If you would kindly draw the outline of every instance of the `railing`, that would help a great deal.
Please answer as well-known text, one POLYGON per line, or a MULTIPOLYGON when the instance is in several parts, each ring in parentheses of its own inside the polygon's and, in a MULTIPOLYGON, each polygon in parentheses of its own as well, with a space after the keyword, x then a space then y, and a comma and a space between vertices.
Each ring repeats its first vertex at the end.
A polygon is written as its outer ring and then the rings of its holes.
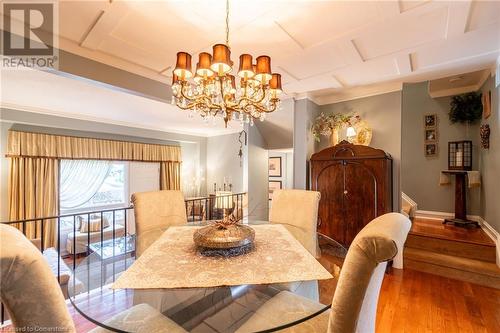
POLYGON ((188 222, 195 222, 207 220, 221 219, 226 214, 233 214, 236 218, 241 219, 243 218, 243 203, 246 192, 219 196, 212 195, 208 197, 187 199, 185 203, 187 214, 188 222))
MULTIPOLYGON (((134 216, 129 214, 134 208, 133 206, 86 212, 12 221, 0 222, 15 226, 36 245, 39 243, 39 250, 43 253, 46 249, 45 245, 46 241, 48 224, 55 223, 56 232, 55 247, 58 257, 57 272, 53 272, 61 284, 61 265, 67 265, 61 260, 71 261, 72 271, 75 272, 77 259, 89 255, 91 244, 100 243, 101 247, 104 241, 112 240, 114 244, 116 238, 129 236, 129 228, 128 223, 134 216), (85 250, 81 253, 77 246, 77 230, 81 237, 86 237, 85 250), (66 244, 61 244, 62 235, 61 229, 63 221, 65 225, 65 240, 67 235, 72 233, 72 242, 66 240, 66 244), (90 222, 93 217, 101 221, 99 231, 91 231, 90 222), (87 232, 80 233, 77 222, 87 221, 87 232), (66 248, 65 252, 69 248, 68 254, 61 256, 61 245, 66 248), (108 227, 104 227, 104 219, 110 219, 111 223, 108 227), (120 231, 117 237, 117 225, 121 225, 120 231), (30 231, 29 224, 33 227, 30 231), (67 228, 68 222, 71 227, 67 228)), ((226 214, 233 214, 239 219, 243 218, 244 197, 247 193, 237 193, 228 195, 193 198, 185 200, 186 213, 188 222, 198 222, 222 218, 226 214)), ((1 304, 0 315, 0 324, 3 325, 5 321, 5 313, 3 304, 1 304)), ((61 286, 64 295, 67 295, 67 286, 61 286)))

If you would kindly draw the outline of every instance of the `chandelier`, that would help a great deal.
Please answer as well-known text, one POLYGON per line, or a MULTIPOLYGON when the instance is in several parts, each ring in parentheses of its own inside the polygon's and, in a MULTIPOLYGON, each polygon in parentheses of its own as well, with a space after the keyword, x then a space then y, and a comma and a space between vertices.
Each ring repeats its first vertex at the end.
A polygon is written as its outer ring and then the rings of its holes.
POLYGON ((183 110, 190 110, 190 118, 195 113, 199 113, 207 122, 211 119, 215 120, 216 116, 221 116, 227 126, 228 121, 238 119, 242 123, 248 123, 252 126, 256 118, 263 122, 267 114, 275 111, 280 105, 279 95, 282 91, 280 74, 271 72, 271 58, 266 55, 257 56, 255 64, 250 54, 241 54, 239 58, 239 67, 236 78, 232 73, 233 65, 229 43, 229 0, 226 0, 226 43, 213 45, 213 55, 206 52, 200 53, 195 73, 191 69, 191 55, 186 52, 178 52, 172 81, 173 103, 183 110))

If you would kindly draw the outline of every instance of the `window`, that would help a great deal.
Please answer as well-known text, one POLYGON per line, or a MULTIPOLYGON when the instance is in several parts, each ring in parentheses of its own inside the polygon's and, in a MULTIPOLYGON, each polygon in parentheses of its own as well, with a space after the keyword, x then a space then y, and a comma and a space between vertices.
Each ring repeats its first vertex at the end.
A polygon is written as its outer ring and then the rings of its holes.
POLYGON ((65 214, 108 209, 128 206, 128 167, 127 162, 88 160, 62 160, 60 172, 60 208, 61 214, 65 214))

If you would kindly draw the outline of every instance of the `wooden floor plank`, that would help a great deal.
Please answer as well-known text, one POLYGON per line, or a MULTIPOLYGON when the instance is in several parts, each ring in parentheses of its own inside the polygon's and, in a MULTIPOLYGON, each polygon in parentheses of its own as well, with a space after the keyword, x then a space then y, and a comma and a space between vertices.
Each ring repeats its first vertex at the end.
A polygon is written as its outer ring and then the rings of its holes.
POLYGON ((421 235, 443 239, 466 242, 495 247, 495 242, 480 228, 468 228, 460 227, 448 224, 442 224, 442 220, 430 219, 415 218, 412 223, 410 234, 421 235))

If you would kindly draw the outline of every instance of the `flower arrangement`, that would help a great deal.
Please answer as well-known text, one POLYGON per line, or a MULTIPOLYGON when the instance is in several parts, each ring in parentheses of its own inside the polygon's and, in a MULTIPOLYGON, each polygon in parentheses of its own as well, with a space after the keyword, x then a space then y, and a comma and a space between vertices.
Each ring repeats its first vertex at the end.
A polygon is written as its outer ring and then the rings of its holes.
POLYGON ((311 130, 315 140, 319 142, 321 135, 325 136, 329 136, 335 131, 347 127, 351 127, 358 123, 361 119, 359 115, 339 114, 341 113, 325 115, 326 114, 322 113, 315 119, 315 121, 312 126, 311 130))

